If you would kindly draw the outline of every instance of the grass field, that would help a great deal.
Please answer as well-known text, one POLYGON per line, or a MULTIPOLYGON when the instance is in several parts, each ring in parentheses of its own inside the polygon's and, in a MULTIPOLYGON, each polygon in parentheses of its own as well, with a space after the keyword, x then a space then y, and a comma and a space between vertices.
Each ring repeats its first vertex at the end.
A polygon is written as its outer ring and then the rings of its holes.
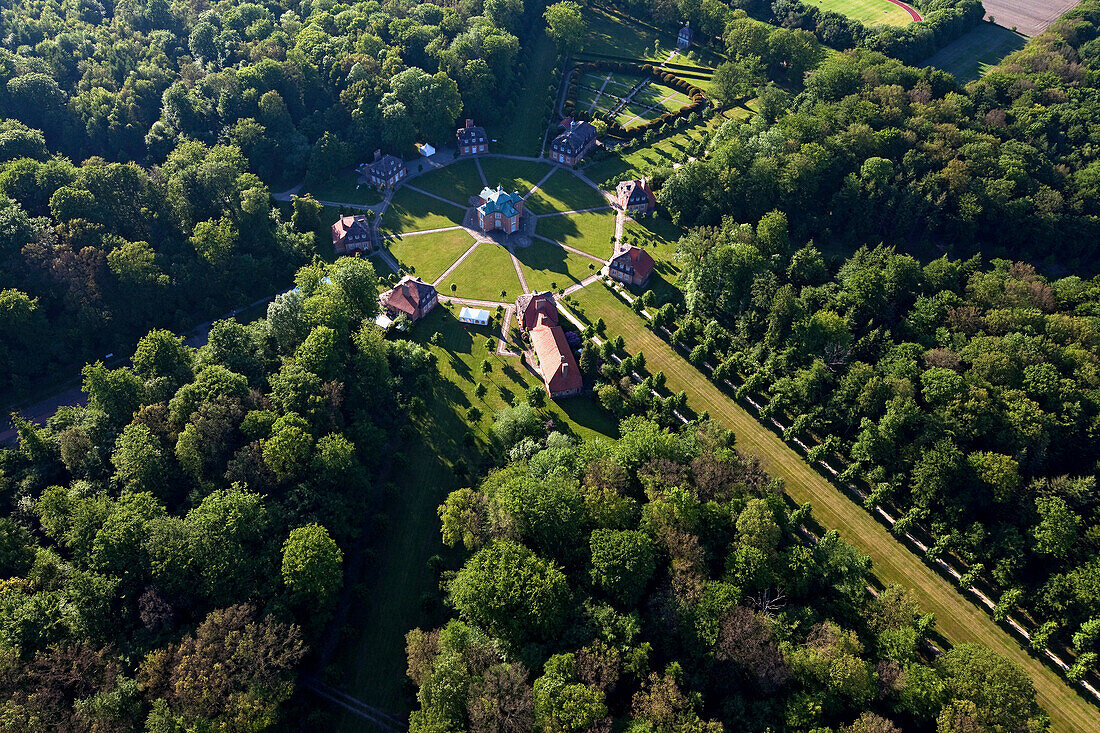
POLYGON ((366 183, 358 184, 359 174, 354 171, 342 171, 333 178, 301 189, 300 195, 312 194, 315 200, 369 206, 382 202, 382 194, 372 186, 366 183))
POLYGON ((540 152, 548 120, 545 110, 549 97, 547 89, 554 81, 552 72, 557 56, 557 47, 540 27, 535 32, 535 36, 523 44, 520 57, 527 63, 527 82, 516 99, 516 112, 497 125, 486 130, 490 138, 490 151, 500 153, 531 156, 537 156, 540 152))
POLYGON ((536 214, 543 214, 593 208, 609 204, 601 193, 590 186, 571 172, 560 168, 536 191, 525 202, 525 208, 536 214))
POLYGON ((678 285, 681 268, 675 257, 677 242, 682 233, 682 229, 665 219, 653 216, 634 221, 627 221, 624 226, 623 237, 625 242, 644 246, 655 261, 654 273, 648 284, 647 289, 653 290, 658 306, 668 302, 680 303, 683 299, 683 294, 678 285))
POLYGON ((1040 703, 1051 717, 1053 731, 1062 732, 1095 730, 1100 713, 1056 674, 1026 652, 1013 637, 902 544, 864 510, 811 467, 795 451, 681 357, 671 347, 644 326, 643 319, 602 286, 593 285, 574 295, 588 319, 603 317, 611 335, 623 334, 629 353, 644 352, 650 371, 663 370, 669 391, 685 390, 691 409, 705 411, 735 432, 739 451, 758 458, 771 475, 784 481, 785 492, 797 503, 811 502, 814 518, 824 527, 837 530, 845 540, 872 558, 874 574, 885 584, 896 583, 910 588, 924 611, 935 613, 936 629, 952 644, 971 642, 985 645, 1023 668, 1035 683, 1040 703))
POLYGON ((413 179, 411 185, 444 198, 462 206, 466 206, 468 197, 476 195, 482 190, 483 186, 474 161, 467 159, 457 161, 437 170, 426 173, 413 179))
POLYGON ((457 206, 451 206, 405 187, 401 187, 396 193, 382 216, 382 230, 394 233, 400 233, 425 230, 460 225, 465 215, 465 210, 457 206))
POLYGON ((482 169, 489 186, 494 189, 498 184, 503 186, 507 191, 518 191, 521 195, 525 195, 544 177, 551 171, 551 165, 547 163, 487 157, 480 160, 482 169))
POLYGON ((458 229, 450 231, 429 234, 405 236, 399 239, 389 240, 388 245, 389 250, 400 263, 427 282, 433 282, 466 251, 476 242, 466 230, 458 229))
POLYGON ((1001 26, 983 22, 924 61, 924 65, 939 68, 952 74, 958 81, 963 83, 977 79, 1011 53, 1023 47, 1027 41, 1026 37, 1001 26))
POLYGON ((821 10, 831 10, 869 25, 877 24, 896 25, 907 25, 913 21, 909 13, 902 8, 885 0, 804 0, 809 4, 816 6, 821 10))
POLYGON ((615 230, 615 214, 609 211, 546 217, 538 220, 536 230, 537 234, 588 253, 602 259, 609 257, 612 250, 611 240, 615 230))
MULTIPOLYGON (((441 333, 441 345, 428 347, 436 354, 442 378, 432 392, 424 396, 427 409, 413 421, 419 436, 406 446, 394 473, 400 477, 398 491, 388 495, 383 508, 387 520, 379 526, 371 577, 367 581, 349 633, 336 663, 347 675, 340 686, 355 697, 396 715, 408 714, 404 635, 414 627, 431 627, 445 620, 424 607, 422 599, 435 591, 437 578, 427 565, 432 555, 448 556, 448 550, 441 544, 437 508, 449 492, 469 482, 457 477, 452 468, 460 457, 476 472, 480 466, 493 414, 508 404, 504 399, 521 400, 528 388, 542 383, 515 358, 501 358, 485 347, 485 340, 496 335, 489 327, 474 327, 459 323, 452 310, 440 305, 412 332, 424 346, 432 333, 441 333), (466 410, 475 405, 483 415, 472 427, 465 418, 466 410), (474 391, 479 382, 489 387, 484 399, 477 399, 474 391), (492 372, 482 376, 480 365, 487 358, 493 366, 492 372), (466 444, 465 436, 473 432, 474 444, 466 444)), ((617 438, 616 422, 590 397, 578 397, 548 407, 546 413, 580 438, 617 438)), ((346 733, 363 731, 363 719, 344 713, 336 729, 346 733)))
POLYGON ((454 295, 461 298, 495 301, 511 301, 522 291, 510 254, 501 246, 491 243, 481 243, 441 284, 438 289, 442 295, 454 295), (507 295, 502 299, 501 290, 506 290, 507 295), (451 285, 456 285, 457 289, 452 294, 451 285))
POLYGON ((537 291, 563 289, 581 281, 598 271, 601 265, 595 261, 541 240, 534 240, 530 246, 516 248, 516 256, 520 263, 530 291, 537 291))

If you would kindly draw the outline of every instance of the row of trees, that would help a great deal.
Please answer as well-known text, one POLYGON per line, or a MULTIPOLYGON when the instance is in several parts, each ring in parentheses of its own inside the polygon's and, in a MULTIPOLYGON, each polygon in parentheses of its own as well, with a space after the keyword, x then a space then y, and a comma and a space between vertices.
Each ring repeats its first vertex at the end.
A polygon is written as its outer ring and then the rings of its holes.
POLYGON ((933 555, 956 554, 973 567, 972 577, 993 581, 1004 612, 1021 605, 1044 626, 1042 644, 1055 635, 1083 655, 1074 675, 1084 674, 1096 660, 1100 603, 1096 557, 1100 507, 1096 494, 1097 432, 1100 421, 1099 281, 1072 276, 1050 281, 1022 262, 938 259, 925 265, 888 247, 862 248, 834 269, 811 242, 798 250, 792 245, 785 214, 773 211, 753 226, 733 224, 695 231, 679 240, 677 256, 683 265, 684 306, 667 303, 658 310, 653 323, 689 349, 692 363, 714 367, 715 381, 729 381, 764 404, 763 415, 781 417, 791 434, 812 437, 818 457, 840 456, 847 467, 841 479, 866 482, 870 505, 887 505, 903 516, 897 531, 916 525, 928 529, 934 538, 933 555))
POLYGON ((511 460, 476 487, 453 491, 439 509, 444 542, 466 548, 466 562, 443 578, 457 617, 436 630, 415 630, 407 636, 408 674, 419 692, 410 730, 686 730, 895 731, 936 727, 939 731, 1046 729, 1029 680, 1019 669, 978 646, 961 646, 930 662, 925 642, 933 623, 899 587, 869 592, 866 560, 831 532, 811 543, 799 532, 806 510, 789 511, 769 476, 732 449, 732 435, 706 420, 673 434, 641 418, 624 419, 617 442, 579 442, 531 421, 523 431, 508 414, 506 430, 495 431, 511 460))
POLYGON ((411 396, 430 390, 435 369, 430 352, 406 342, 387 343, 373 324, 379 281, 368 261, 346 258, 332 265, 302 268, 294 289, 271 304, 266 318, 246 325, 231 320, 215 323, 206 346, 193 351, 167 331, 153 331, 140 340, 131 368, 109 369, 97 362, 83 370, 88 406, 63 408, 43 427, 21 423, 18 450, 0 448, 0 716, 9 728, 21 730, 261 730, 277 723, 309 646, 320 637, 344 582, 344 551, 355 546, 379 490, 372 479, 400 435, 411 396))

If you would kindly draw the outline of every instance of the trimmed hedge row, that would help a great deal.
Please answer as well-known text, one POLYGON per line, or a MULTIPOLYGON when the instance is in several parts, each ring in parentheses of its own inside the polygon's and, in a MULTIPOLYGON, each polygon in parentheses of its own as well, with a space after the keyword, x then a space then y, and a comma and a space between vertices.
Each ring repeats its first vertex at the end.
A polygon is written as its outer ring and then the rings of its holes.
POLYGON ((624 128, 614 119, 606 120, 609 134, 619 139, 627 140, 643 135, 648 131, 659 127, 679 117, 689 115, 706 107, 707 101, 704 91, 687 80, 676 76, 650 64, 639 64, 621 61, 604 60, 582 62, 576 66, 568 87, 563 111, 580 119, 587 117, 587 112, 577 110, 577 79, 588 72, 607 71, 648 76, 689 96, 692 101, 675 112, 665 112, 656 118, 640 124, 624 128))

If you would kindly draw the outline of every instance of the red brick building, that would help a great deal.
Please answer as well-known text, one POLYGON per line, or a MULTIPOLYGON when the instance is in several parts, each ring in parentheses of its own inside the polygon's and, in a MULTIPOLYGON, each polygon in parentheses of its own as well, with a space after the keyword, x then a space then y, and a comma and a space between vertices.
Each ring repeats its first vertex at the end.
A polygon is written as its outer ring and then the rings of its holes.
POLYGON ((369 252, 372 248, 372 243, 370 222, 365 215, 343 216, 331 226, 333 244, 336 254, 346 254, 358 251, 369 252))
POLYGON ((366 166, 366 174, 369 181, 380 188, 392 187, 407 175, 406 163, 400 158, 388 154, 383 156, 380 150, 375 150, 373 162, 366 166))
POLYGON ((479 195, 481 202, 477 209, 479 227, 484 232, 500 230, 506 233, 513 233, 518 230, 520 218, 523 212, 524 201, 518 192, 506 193, 499 184, 495 190, 487 187, 483 188, 479 195))
POLYGON ((554 138, 550 146, 550 159, 563 164, 572 166, 579 162, 597 142, 597 133, 595 127, 586 121, 578 122, 566 117, 562 123, 564 131, 554 138))
POLYGON ((519 326, 528 333, 534 358, 532 366, 543 379, 545 388, 552 399, 564 398, 580 394, 583 386, 583 378, 563 330, 558 324, 558 313, 553 296, 550 292, 522 294, 516 300, 516 316, 519 326))
POLYGON ((466 119, 464 127, 457 130, 456 135, 457 148, 460 155, 466 155, 479 154, 488 152, 488 139, 484 128, 480 126, 475 126, 472 119, 466 119))
POLYGON ((622 210, 629 213, 650 213, 656 209, 656 200, 647 178, 644 177, 640 179, 622 181, 616 186, 617 202, 622 210))
POLYGON ((651 256, 644 249, 631 245, 619 246, 607 264, 608 274, 614 279, 634 287, 645 287, 654 269, 654 262, 651 256))
POLYGON ((416 321, 427 315, 438 303, 437 290, 430 284, 423 282, 420 278, 406 275, 398 283, 395 287, 381 296, 380 302, 389 316, 394 317, 404 313, 411 321, 416 321))

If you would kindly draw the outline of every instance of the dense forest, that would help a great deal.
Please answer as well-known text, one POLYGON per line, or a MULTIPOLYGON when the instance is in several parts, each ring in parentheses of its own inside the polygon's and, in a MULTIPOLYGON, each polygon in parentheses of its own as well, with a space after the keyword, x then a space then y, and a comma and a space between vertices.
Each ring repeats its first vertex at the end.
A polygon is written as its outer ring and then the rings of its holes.
POLYGON ((788 510, 776 483, 732 448, 732 435, 706 420, 672 434, 639 417, 623 421, 618 442, 578 442, 534 424, 498 435, 513 460, 476 487, 454 491, 440 508, 444 540, 470 551, 466 560, 445 582, 458 618, 435 630, 415 630, 408 635, 408 674, 418 688, 412 731, 643 731, 800 730, 889 733, 903 730, 976 731, 1044 731, 1030 679, 981 647, 960 645, 933 662, 925 642, 932 622, 899 587, 869 591, 868 561, 831 532, 812 542, 799 532, 805 512, 788 510))
POLYGON ((409 342, 386 342, 373 324, 378 280, 369 262, 345 258, 333 265, 302 268, 295 289, 272 303, 267 317, 246 326, 231 320, 216 323, 208 345, 194 352, 166 331, 153 331, 140 340, 131 368, 110 370, 96 362, 83 370, 89 406, 63 409, 44 427, 22 424, 19 450, 0 449, 0 696, 0 727, 10 731, 261 730, 279 721, 280 706, 293 692, 301 661, 333 613, 344 575, 343 555, 370 520, 388 450, 399 448, 409 398, 429 388, 437 373, 430 353, 409 342))
POLYGON ((139 336, 155 325, 182 331, 224 311, 278 291, 314 253, 313 233, 295 232, 272 205, 270 193, 365 159, 378 146, 404 153, 416 139, 446 142, 464 108, 488 124, 512 113, 507 96, 522 80, 517 33, 522 25, 540 21, 541 7, 508 0, 443 7, 428 3, 282 3, 54 2, 8 2, 0 11, 0 367, 0 395, 20 394, 31 380, 109 352, 128 353, 139 336))

